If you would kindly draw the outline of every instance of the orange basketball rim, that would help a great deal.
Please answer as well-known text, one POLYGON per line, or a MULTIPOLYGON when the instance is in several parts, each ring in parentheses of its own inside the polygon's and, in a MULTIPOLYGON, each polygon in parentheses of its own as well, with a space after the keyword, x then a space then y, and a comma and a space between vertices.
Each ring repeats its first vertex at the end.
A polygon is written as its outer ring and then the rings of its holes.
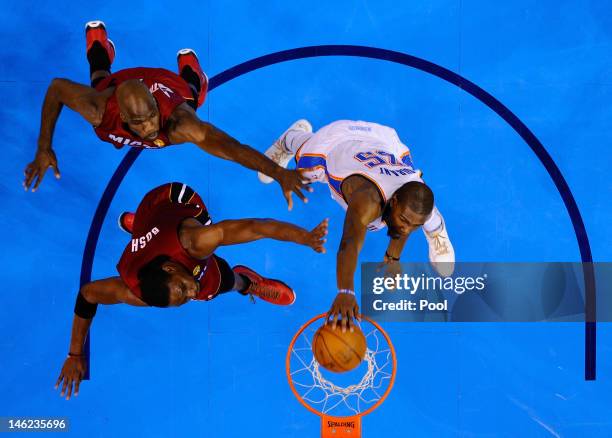
POLYGON ((375 410, 384 402, 391 390, 395 381, 397 360, 395 350, 388 334, 373 320, 363 316, 361 327, 367 339, 367 349, 363 364, 357 370, 338 376, 327 375, 321 370, 312 353, 312 337, 317 328, 315 324, 318 320, 325 320, 325 313, 314 317, 304 324, 294 336, 289 346, 286 358, 286 372, 290 388, 297 399, 311 412, 321 417, 321 438, 361 437, 361 418, 375 410), (342 385, 331 380, 345 379, 342 385))

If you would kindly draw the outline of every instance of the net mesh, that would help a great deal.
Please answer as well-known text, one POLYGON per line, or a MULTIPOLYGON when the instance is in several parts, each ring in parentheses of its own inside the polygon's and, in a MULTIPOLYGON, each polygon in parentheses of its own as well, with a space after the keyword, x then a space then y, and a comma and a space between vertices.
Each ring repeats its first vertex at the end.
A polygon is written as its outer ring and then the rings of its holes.
POLYGON ((313 408, 327 415, 332 415, 338 417, 355 415, 367 410, 381 399, 391 383, 394 363, 391 349, 382 333, 374 326, 364 321, 361 325, 362 330, 366 338, 367 347, 365 357, 361 365, 352 371, 339 374, 330 372, 322 368, 315 359, 312 350, 312 340, 317 327, 312 324, 301 333, 291 349, 290 376, 291 382, 301 398, 313 408))

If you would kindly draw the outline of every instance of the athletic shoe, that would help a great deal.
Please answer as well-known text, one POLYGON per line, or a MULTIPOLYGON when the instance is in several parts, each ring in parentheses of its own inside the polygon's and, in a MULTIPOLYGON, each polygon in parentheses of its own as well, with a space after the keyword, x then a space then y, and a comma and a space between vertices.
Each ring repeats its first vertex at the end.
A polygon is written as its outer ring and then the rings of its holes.
POLYGON ((118 221, 118 225, 120 229, 129 234, 132 235, 133 229, 134 224, 135 214, 130 212, 124 212, 119 216, 118 221))
POLYGON ((198 101, 197 106, 198 108, 203 104, 207 94, 208 86, 208 78, 202 69, 195 51, 189 48, 185 48, 177 51, 177 59, 179 75, 180 75, 185 67, 189 66, 197 75, 200 81, 200 88, 198 91, 198 101))
POLYGON ((278 280, 265 278, 249 268, 241 265, 233 267, 233 271, 238 274, 246 277, 250 280, 251 284, 243 293, 258 297, 263 300, 278 305, 290 305, 294 303, 296 298, 295 292, 286 284, 278 280))
MULTIPOLYGON (((292 124, 266 151, 265 155, 280 166, 284 168, 287 168, 289 161, 296 155, 287 148, 286 141, 287 134, 292 131, 297 131, 305 133, 312 133, 312 126, 306 119, 300 119, 292 124)), ((258 178, 262 183, 267 184, 271 183, 274 179, 260 172, 258 172, 258 178)))
POLYGON ((444 220, 442 217, 442 223, 436 230, 430 233, 427 232, 423 229, 426 238, 429 246, 429 260, 434 268, 440 276, 445 277, 451 276, 454 270, 455 256, 454 249, 448 235, 444 220))
POLYGON ((86 25, 86 51, 88 53, 94 42, 98 41, 106 51, 111 64, 113 63, 115 56, 115 47, 112 41, 108 38, 104 22, 98 20, 87 22, 86 25))

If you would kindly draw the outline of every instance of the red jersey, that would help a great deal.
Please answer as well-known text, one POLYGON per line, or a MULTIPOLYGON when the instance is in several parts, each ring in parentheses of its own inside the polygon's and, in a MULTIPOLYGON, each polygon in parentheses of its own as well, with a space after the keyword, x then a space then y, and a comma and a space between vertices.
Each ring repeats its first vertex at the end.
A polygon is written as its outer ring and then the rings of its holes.
MULTIPOLYGON (((181 222, 187 218, 199 216, 206 208, 201 204, 178 203, 172 202, 171 197, 177 194, 184 196, 185 190, 192 190, 188 186, 178 183, 173 183, 159 187, 148 193, 139 206, 135 216, 131 242, 127 245, 117 266, 118 271, 123 281, 134 294, 140 298, 142 294, 139 283, 138 274, 140 269, 155 258, 161 255, 169 256, 172 260, 181 264, 191 273, 200 286, 200 290, 195 299, 200 300, 209 300, 217 296, 221 283, 221 275, 216 260, 212 255, 204 259, 199 259, 189 255, 180 242, 178 232, 181 222), (181 192, 181 186, 187 187, 181 192)), ((199 196, 190 191, 189 198, 200 200, 199 196)), ((183 202, 190 202, 186 198, 183 202)))
POLYGON ((182 78, 173 72, 159 68, 146 68, 141 67, 121 70, 109 76, 96 85, 95 90, 102 91, 110 87, 115 87, 126 80, 139 79, 148 87, 157 103, 160 119, 160 130, 157 138, 153 140, 146 140, 142 139, 132 132, 127 125, 121 120, 120 112, 115 93, 110 96, 107 102, 102 122, 94 129, 98 137, 103 141, 111 143, 117 148, 121 148, 125 145, 142 148, 161 148, 171 144, 167 132, 168 119, 177 107, 188 99, 194 99, 190 89, 182 78))

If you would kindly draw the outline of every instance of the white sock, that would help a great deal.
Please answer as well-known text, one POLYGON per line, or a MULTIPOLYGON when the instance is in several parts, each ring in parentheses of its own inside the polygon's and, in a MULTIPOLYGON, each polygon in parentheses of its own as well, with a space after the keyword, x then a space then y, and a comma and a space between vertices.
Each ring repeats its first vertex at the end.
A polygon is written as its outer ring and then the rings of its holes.
POLYGON ((285 144, 286 148, 291 154, 295 154, 300 147, 314 135, 310 132, 305 132, 297 130, 290 130, 285 137, 285 144))
POLYGON ((442 217, 438 209, 434 206, 432 212, 428 218, 423 225, 423 229, 428 233, 431 233, 437 230, 442 224, 442 217))

